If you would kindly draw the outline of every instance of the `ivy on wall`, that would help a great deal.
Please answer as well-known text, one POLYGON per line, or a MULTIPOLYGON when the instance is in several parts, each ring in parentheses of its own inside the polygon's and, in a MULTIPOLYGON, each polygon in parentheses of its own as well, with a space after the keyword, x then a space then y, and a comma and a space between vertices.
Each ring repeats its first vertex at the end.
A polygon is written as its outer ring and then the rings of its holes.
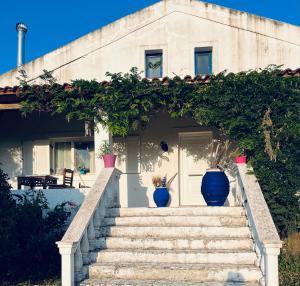
POLYGON ((126 136, 130 131, 145 127, 152 117, 159 111, 166 111, 172 118, 185 117, 192 117, 201 125, 216 127, 225 135, 237 142, 238 146, 247 154, 258 178, 278 229, 281 233, 295 230, 300 212, 299 200, 296 195, 300 188, 300 77, 283 77, 279 68, 274 66, 264 69, 238 73, 212 75, 208 83, 195 82, 177 77, 169 79, 151 81, 141 78, 136 68, 132 69, 130 73, 125 74, 117 73, 113 74, 109 73, 110 81, 100 83, 96 81, 76 80, 72 82, 72 87, 67 89, 62 85, 56 83, 49 72, 45 72, 43 79, 47 84, 36 86, 23 85, 22 98, 22 113, 26 114, 35 111, 45 111, 53 114, 60 113, 66 114, 66 119, 91 120, 106 125, 113 135, 126 136))

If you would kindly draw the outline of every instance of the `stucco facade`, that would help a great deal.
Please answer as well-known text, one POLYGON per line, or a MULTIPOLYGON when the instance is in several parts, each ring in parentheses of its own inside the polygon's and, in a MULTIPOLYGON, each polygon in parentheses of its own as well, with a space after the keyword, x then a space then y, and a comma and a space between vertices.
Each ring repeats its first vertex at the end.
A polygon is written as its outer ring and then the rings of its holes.
MULTIPOLYGON (((106 79, 105 72, 128 72, 131 67, 136 67, 141 71, 145 71, 145 51, 161 50, 163 58, 162 76, 195 76, 195 49, 209 47, 212 52, 212 73, 218 73, 222 71, 236 72, 265 67, 271 64, 280 65, 293 69, 300 66, 300 27, 295 26, 195 0, 164 0, 88 34, 23 66, 29 77, 30 83, 39 82, 38 78, 44 69, 54 71, 53 76, 61 83, 69 82, 74 79, 95 79, 100 81, 106 79)), ((178 173, 172 185, 172 206, 182 205, 183 190, 180 157, 183 149, 179 146, 184 133, 211 132, 215 138, 215 131, 200 126, 188 119, 176 121, 161 113, 158 118, 153 119, 146 130, 133 134, 126 139, 114 138, 115 146, 119 151, 118 167, 126 174, 121 176, 121 203, 125 206, 153 206, 152 196, 153 188, 151 182, 152 175, 156 174, 172 176, 178 173), (166 141, 171 149, 168 153, 162 154, 159 145, 162 140, 166 141)), ((58 130, 50 130, 49 119, 32 121, 33 129, 27 128, 12 135, 7 129, 2 132, 0 143, 0 159, 4 164, 3 168, 8 172, 15 185, 15 176, 19 174, 29 174, 48 173, 50 166, 49 147, 55 138, 83 137, 84 132, 83 125, 55 123, 58 130), (40 133, 35 131, 43 123, 40 133), (33 159, 38 152, 40 159, 33 159), (16 153, 8 156, 7 152, 16 153)), ((17 69, 0 76, 0 86, 10 86, 17 85, 17 69)), ((102 166, 100 160, 95 156, 96 173, 83 176, 88 185, 91 185, 102 166)), ((103 139, 109 139, 108 133, 101 129, 94 137, 96 151, 103 139)), ((14 118, 11 122, 18 126, 23 120, 14 118)), ((11 110, 5 114, 3 118, 14 117, 11 110)), ((82 180, 78 178, 74 180, 76 184, 82 180)))
MULTIPOLYGON (((81 78, 103 80, 106 72, 128 72, 131 67, 135 66, 144 71, 144 56, 145 50, 162 49, 164 61, 163 76, 186 75, 194 75, 194 48, 211 46, 213 51, 213 72, 217 73, 224 70, 232 72, 237 72, 266 66, 270 64, 283 65, 288 68, 298 68, 300 63, 300 27, 284 23, 215 5, 193 0, 164 0, 88 34, 66 45, 31 62, 27 63, 24 67, 30 79, 34 79, 40 75, 43 69, 55 70, 54 75, 60 82, 69 82, 73 79, 81 78)), ((18 83, 16 79, 17 71, 13 70, 0 76, 0 86, 12 86, 18 83)))

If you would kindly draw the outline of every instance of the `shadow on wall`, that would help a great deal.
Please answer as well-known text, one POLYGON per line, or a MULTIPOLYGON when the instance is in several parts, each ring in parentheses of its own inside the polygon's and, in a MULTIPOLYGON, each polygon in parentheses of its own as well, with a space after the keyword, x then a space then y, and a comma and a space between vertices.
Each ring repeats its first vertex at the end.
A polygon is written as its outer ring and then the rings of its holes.
POLYGON ((159 139, 156 140, 159 142, 149 141, 141 143, 139 136, 130 136, 120 141, 119 139, 115 140, 114 149, 118 155, 119 164, 124 174, 127 174, 127 189, 128 207, 149 207, 150 203, 147 194, 150 187, 152 190, 152 184, 145 186, 143 185, 141 177, 141 172, 146 173, 153 173, 156 169, 161 167, 164 162, 169 162, 169 154, 173 153, 173 149, 169 148, 168 152, 165 152, 161 149, 159 139))
POLYGON ((131 174, 127 177, 128 197, 128 207, 149 207, 149 200, 147 196, 147 192, 148 188, 142 185, 141 182, 140 176, 137 174, 131 174), (131 188, 130 190, 128 189, 131 188))
POLYGON ((22 175, 22 151, 21 147, 16 144, 11 144, 10 146, 6 146, 4 145, 0 146, 0 168, 6 173, 7 173, 11 181, 16 181, 16 177, 22 175))
POLYGON ((141 154, 140 159, 141 163, 141 167, 144 172, 154 172, 156 166, 161 167, 163 162, 163 161, 168 162, 169 162, 169 154, 173 153, 173 146, 169 146, 169 150, 166 152, 163 151, 158 143, 160 142, 144 142, 141 147, 141 154))

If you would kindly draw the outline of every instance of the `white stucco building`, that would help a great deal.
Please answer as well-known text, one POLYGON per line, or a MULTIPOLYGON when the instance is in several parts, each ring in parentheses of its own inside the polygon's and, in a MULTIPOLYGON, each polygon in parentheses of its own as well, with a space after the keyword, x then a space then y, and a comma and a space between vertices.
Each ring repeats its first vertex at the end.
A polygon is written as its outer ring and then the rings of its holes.
MULTIPOLYGON (((38 78, 44 69, 51 71, 59 83, 67 83, 74 79, 95 79, 99 81, 106 79, 105 72, 128 72, 131 67, 136 67, 147 76, 170 77, 214 73, 225 71, 236 72, 265 67, 271 64, 282 65, 286 68, 294 69, 300 66, 300 27, 194 0, 164 0, 77 39, 66 45, 24 65, 30 81, 38 83, 38 78), (150 70, 148 63, 162 62, 159 68, 150 70)), ((170 177, 178 173, 172 184, 171 197, 171 206, 204 204, 199 189, 201 177, 207 166, 207 155, 204 151, 213 138, 217 136, 209 127, 200 127, 194 121, 185 119, 171 120, 166 114, 160 114, 152 120, 147 128, 126 138, 112 138, 118 151, 118 168, 124 173, 121 177, 121 201, 123 206, 150 206, 154 205, 152 197, 153 189, 151 181, 152 175, 158 174, 170 177), (160 147, 161 140, 169 145, 169 152, 163 152, 160 147), (202 155, 198 161, 193 160, 193 153, 202 155)), ((62 167, 78 168, 79 157, 83 157, 89 171, 86 175, 75 175, 74 185, 92 185, 97 173, 102 167, 102 161, 95 156, 100 143, 110 137, 104 129, 90 137, 84 137, 84 122, 66 122, 62 116, 56 116, 33 114, 26 118, 22 118, 16 106, 14 89, 4 87, 18 85, 17 70, 13 70, 0 76, 0 108, 1 123, 0 132, 0 160, 2 167, 10 176, 12 185, 16 188, 16 177, 20 175, 45 174, 58 175, 62 167)))

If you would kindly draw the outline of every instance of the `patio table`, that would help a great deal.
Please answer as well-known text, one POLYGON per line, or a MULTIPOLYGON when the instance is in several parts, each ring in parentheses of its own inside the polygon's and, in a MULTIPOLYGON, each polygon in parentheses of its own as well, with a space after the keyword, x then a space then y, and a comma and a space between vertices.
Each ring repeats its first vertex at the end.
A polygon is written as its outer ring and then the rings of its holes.
POLYGON ((18 176, 17 179, 18 189, 21 189, 21 186, 28 186, 32 189, 35 187, 43 187, 43 189, 47 189, 45 188, 50 184, 57 184, 57 182, 58 178, 48 175, 35 175, 31 176, 18 176))

